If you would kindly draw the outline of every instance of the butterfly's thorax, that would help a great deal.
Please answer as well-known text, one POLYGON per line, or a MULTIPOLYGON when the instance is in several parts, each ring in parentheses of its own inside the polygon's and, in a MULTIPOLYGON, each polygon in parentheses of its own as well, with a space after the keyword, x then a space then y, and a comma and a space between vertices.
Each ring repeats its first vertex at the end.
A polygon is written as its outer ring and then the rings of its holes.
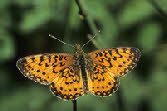
POLYGON ((85 69, 86 67, 85 68, 86 62, 85 64, 86 60, 85 61, 86 58, 85 57, 86 55, 80 47, 80 45, 76 45, 76 48, 75 52, 74 57, 77 62, 77 64, 79 67, 81 71, 83 81, 84 89, 85 94, 87 94, 88 90, 88 79, 87 74, 85 69))

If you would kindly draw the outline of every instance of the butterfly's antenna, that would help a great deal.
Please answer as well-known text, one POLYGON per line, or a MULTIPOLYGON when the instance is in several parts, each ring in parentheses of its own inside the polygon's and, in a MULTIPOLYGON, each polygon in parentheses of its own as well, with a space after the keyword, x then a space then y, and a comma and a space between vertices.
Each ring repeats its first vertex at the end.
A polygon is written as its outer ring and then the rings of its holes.
POLYGON ((76 47, 70 44, 66 43, 63 41, 50 34, 49 35, 50 37, 56 40, 57 40, 62 43, 70 46, 74 48, 76 47))
POLYGON ((98 33, 95 34, 87 43, 83 44, 82 48, 90 42, 96 37, 99 32, 100 34, 100 30, 99 29, 98 33))

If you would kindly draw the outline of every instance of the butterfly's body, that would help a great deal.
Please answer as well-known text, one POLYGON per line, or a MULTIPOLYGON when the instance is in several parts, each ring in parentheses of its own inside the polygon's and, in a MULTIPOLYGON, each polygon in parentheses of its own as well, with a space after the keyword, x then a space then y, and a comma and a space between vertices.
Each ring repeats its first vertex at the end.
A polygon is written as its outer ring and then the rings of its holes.
POLYGON ((76 47, 74 55, 74 60, 77 62, 74 63, 74 67, 76 67, 76 71, 78 69, 80 69, 81 74, 80 78, 81 76, 83 80, 83 84, 84 94, 87 94, 88 92, 88 80, 87 82, 88 78, 87 79, 88 76, 86 71, 86 67, 85 67, 87 64, 87 59, 88 61, 87 57, 87 53, 86 55, 82 49, 81 49, 80 45, 77 44, 76 47))
POLYGON ((136 65, 136 63, 139 59, 140 55, 140 51, 136 48, 119 48, 105 49, 99 50, 89 53, 84 53, 80 45, 76 45, 76 49, 74 55, 70 54, 61 53, 53 54, 41 54, 30 56, 23 58, 19 59, 16 64, 20 71, 27 77, 35 81, 46 85, 50 85, 50 88, 54 95, 66 100, 73 100, 85 94, 91 93, 97 96, 110 96, 113 92, 117 90, 119 82, 118 77, 124 76, 128 72, 132 70, 136 65))

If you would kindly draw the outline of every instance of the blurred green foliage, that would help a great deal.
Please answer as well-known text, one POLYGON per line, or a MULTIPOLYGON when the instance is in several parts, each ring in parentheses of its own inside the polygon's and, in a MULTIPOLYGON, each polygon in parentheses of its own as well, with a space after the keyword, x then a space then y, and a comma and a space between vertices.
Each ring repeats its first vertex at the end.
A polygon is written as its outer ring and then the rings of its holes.
POLYGON ((3 111, 31 111, 40 111, 44 110, 51 111, 66 111, 72 110, 73 106, 72 101, 64 101, 53 96, 46 85, 44 86, 29 80, 22 75, 15 66, 17 59, 29 55, 41 53, 58 53, 60 52, 73 53, 74 49, 48 37, 49 33, 53 34, 60 39, 68 43, 75 45, 76 43, 83 44, 88 41, 88 34, 94 35, 98 30, 102 30, 93 41, 94 45, 91 43, 84 47, 85 52, 89 52, 93 51, 97 48, 128 47, 138 47, 141 51, 142 55, 137 67, 125 77, 120 79, 120 86, 118 91, 109 97, 102 98, 91 95, 81 97, 77 100, 78 104, 78 111, 112 111, 110 110, 119 111, 124 111, 122 110, 131 111, 137 110, 148 111, 167 111, 167 80, 166 82, 167 74, 167 6, 167 0, 90 0, 80 0, 84 10, 88 15, 88 24, 85 24, 84 20, 81 20, 78 13, 78 7, 75 2, 75 0, 12 0, 14 1, 6 0, 1 0, 0 7, 0 56, 0 110, 3 111))

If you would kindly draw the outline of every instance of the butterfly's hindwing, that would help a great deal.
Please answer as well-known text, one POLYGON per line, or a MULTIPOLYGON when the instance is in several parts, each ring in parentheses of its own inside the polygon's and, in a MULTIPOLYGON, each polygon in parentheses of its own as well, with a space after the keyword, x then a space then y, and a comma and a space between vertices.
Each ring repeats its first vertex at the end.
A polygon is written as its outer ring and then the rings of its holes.
POLYGON ((53 82, 50 87, 51 90, 54 94, 55 95, 62 98, 66 100, 73 100, 84 94, 83 81, 81 74, 81 73, 78 67, 76 69, 76 66, 70 66, 65 68, 61 71, 61 75, 63 75, 63 76, 56 78, 53 82))
POLYGON ((93 64, 93 70, 92 70, 88 68, 89 71, 88 72, 89 77, 88 80, 88 86, 89 92, 97 96, 108 96, 110 95, 118 89, 119 81, 118 82, 118 77, 111 72, 107 70, 108 69, 104 66, 99 64, 93 64))

